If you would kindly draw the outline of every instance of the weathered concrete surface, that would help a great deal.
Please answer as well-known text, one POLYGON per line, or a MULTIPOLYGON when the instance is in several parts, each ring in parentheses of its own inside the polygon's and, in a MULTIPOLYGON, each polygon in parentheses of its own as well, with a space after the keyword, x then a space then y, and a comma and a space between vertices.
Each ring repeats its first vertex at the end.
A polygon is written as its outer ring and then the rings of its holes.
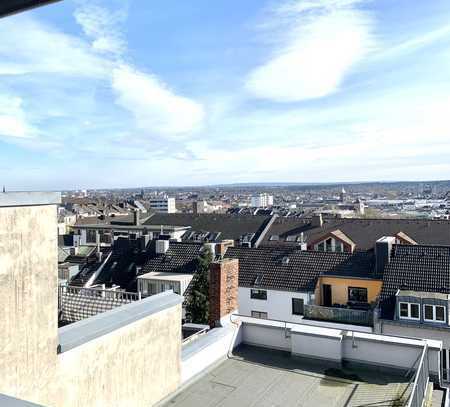
POLYGON ((176 390, 180 383, 181 322, 181 304, 126 326, 59 355, 59 370, 58 375, 61 381, 60 399, 52 405, 69 407, 88 406, 150 406, 176 390))
POLYGON ((328 364, 322 361, 292 357, 288 353, 243 345, 235 351, 233 357, 224 361, 162 403, 163 407, 208 407, 219 406, 223 407, 258 406, 347 407, 376 406, 403 406, 409 395, 407 379, 402 375, 392 375, 378 371, 349 367, 336 368, 336 364, 328 364))
POLYGON ((181 322, 181 304, 170 306, 58 355, 57 300, 57 222, 56 205, 0 207, 0 393, 49 407, 96 406, 150 406, 175 390, 180 382, 181 322))
POLYGON ((54 391, 57 341, 57 240, 56 232, 57 224, 56 205, 17 207, 0 208, 0 346, 0 393, 46 405, 49 401, 47 396, 54 391))

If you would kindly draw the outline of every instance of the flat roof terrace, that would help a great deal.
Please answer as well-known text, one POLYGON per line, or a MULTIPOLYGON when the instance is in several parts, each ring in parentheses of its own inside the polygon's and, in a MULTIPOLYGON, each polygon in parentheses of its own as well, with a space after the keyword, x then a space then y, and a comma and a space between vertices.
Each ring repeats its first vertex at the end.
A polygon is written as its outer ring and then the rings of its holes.
POLYGON ((273 350, 246 345, 242 345, 234 350, 234 356, 215 366, 162 404, 164 406, 202 407, 217 406, 223 407, 250 406, 312 406, 316 407, 401 406, 405 405, 412 387, 407 377, 398 373, 369 367, 352 366, 338 367, 330 362, 293 357, 287 352, 273 350))

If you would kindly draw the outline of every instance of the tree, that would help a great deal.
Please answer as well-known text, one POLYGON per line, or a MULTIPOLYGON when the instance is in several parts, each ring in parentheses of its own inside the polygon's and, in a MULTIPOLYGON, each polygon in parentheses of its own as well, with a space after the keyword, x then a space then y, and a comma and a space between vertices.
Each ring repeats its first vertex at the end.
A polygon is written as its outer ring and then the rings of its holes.
POLYGON ((193 323, 207 324, 209 317, 209 272, 210 264, 212 261, 212 254, 209 249, 205 249, 197 259, 197 268, 189 288, 189 292, 187 296, 186 313, 186 319, 193 323))

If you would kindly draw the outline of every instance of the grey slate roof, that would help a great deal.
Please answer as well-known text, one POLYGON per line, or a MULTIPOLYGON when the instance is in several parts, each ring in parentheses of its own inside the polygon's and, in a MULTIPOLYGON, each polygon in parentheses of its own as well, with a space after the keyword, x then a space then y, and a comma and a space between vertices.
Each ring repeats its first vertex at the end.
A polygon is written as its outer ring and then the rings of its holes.
POLYGON ((165 254, 154 254, 149 257, 142 270, 141 274, 152 272, 160 272, 193 273, 196 271, 197 259, 201 253, 202 244, 177 242, 170 242, 169 248, 165 254))
POLYGON ((220 240, 227 239, 239 240, 245 234, 254 234, 258 235, 270 218, 269 216, 235 215, 225 214, 196 214, 188 213, 162 214, 156 213, 143 223, 147 225, 188 226, 190 226, 192 232, 206 232, 215 233, 220 232, 220 240))
POLYGON ((393 236, 400 232, 404 233, 410 237, 419 244, 434 245, 450 245, 450 221, 442 220, 396 219, 359 219, 353 218, 331 219, 325 219, 322 227, 313 227, 309 219, 288 218, 278 217, 271 227, 262 243, 263 246, 296 245, 295 238, 290 242, 286 242, 286 236, 299 236, 303 232, 305 240, 308 243, 316 240, 330 232, 338 229, 356 243, 356 248, 362 250, 367 250, 374 247, 376 240, 384 236, 393 236), (269 241, 271 235, 279 235, 279 241, 269 241))
POLYGON ((257 248, 231 247, 227 250, 225 258, 239 258, 239 286, 291 291, 314 291, 318 277, 322 275, 347 276, 365 278, 380 278, 374 274, 373 259, 373 252, 338 253, 310 251, 303 251, 293 248, 257 248), (289 259, 287 264, 283 259, 289 259))
POLYGON ((384 270, 383 283, 381 294, 381 298, 385 298, 395 294, 398 289, 429 292, 434 292, 447 294, 450 293, 450 247, 442 246, 402 245, 394 245, 392 251, 390 263, 386 265, 384 270))
POLYGON ((450 247, 440 246, 410 245, 394 245, 392 250, 390 263, 385 266, 383 277, 383 283, 380 298, 381 313, 383 318, 392 318, 395 304, 395 294, 398 289, 411 291, 450 294, 450 247))

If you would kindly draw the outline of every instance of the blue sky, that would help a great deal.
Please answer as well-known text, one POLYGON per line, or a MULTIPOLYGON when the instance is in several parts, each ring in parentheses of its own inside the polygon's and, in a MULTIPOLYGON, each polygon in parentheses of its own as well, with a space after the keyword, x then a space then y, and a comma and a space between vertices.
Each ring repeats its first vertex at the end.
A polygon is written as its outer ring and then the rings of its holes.
POLYGON ((269 1, 257 0, 195 1, 163 0, 66 0, 62 2, 0 20, 0 183, 11 189, 62 189, 172 185, 197 185, 239 182, 342 182, 349 181, 450 179, 450 2, 446 0, 289 0, 269 1))

